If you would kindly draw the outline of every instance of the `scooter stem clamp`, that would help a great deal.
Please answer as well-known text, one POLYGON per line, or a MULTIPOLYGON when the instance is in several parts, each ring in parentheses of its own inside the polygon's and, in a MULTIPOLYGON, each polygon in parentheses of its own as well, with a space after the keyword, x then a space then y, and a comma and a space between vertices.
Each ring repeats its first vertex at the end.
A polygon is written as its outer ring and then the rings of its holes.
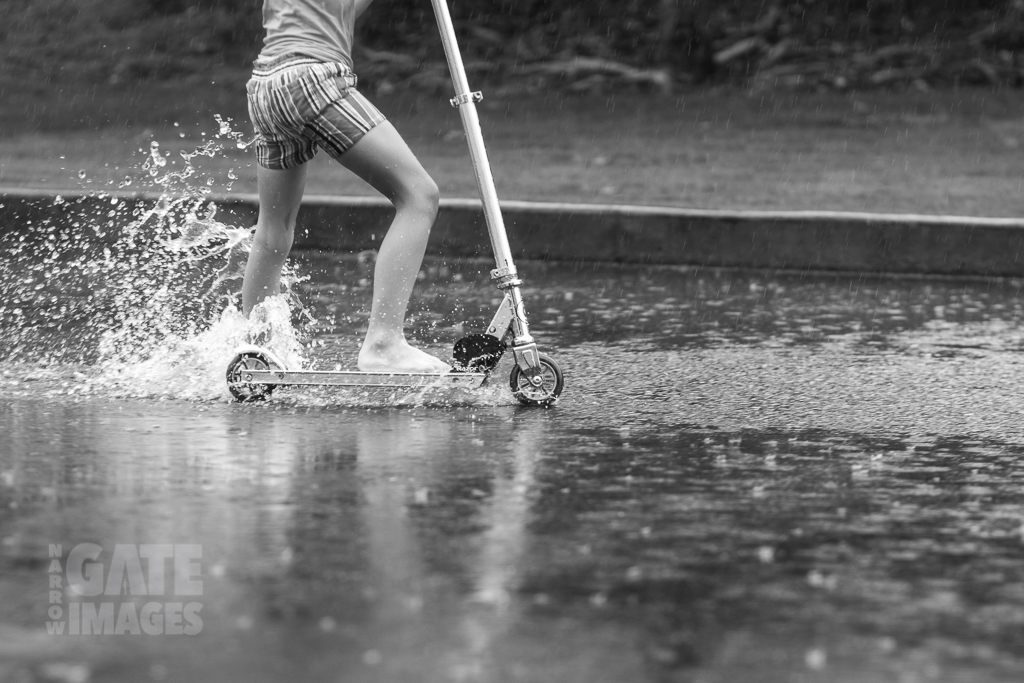
POLYGON ((475 92, 459 94, 452 98, 450 100, 451 105, 456 108, 470 102, 479 102, 483 100, 483 95, 481 91, 475 91, 475 92))
POLYGON ((514 266, 510 266, 493 269, 490 273, 491 279, 495 281, 498 289, 506 289, 510 287, 522 285, 522 281, 518 277, 517 271, 514 266))

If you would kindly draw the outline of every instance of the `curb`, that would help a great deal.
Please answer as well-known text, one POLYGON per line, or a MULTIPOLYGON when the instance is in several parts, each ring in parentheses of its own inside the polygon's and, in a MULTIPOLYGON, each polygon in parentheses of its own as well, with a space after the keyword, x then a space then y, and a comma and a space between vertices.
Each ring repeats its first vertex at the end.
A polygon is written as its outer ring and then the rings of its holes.
MULTIPOLYGON (((567 260, 771 269, 1017 277, 1024 276, 1024 219, 812 211, 733 211, 634 206, 505 201, 500 204, 515 259, 567 260)), ((377 248, 394 212, 384 198, 322 196, 306 196, 299 215, 294 248, 355 252, 377 248)), ((433 254, 464 257, 490 256, 490 248, 479 200, 443 199, 427 251, 433 254)), ((0 188, 0 231, 24 231, 40 220, 57 220, 66 208, 52 203, 58 192, 0 188)), ((252 194, 211 194, 221 220, 237 225, 252 225, 256 219, 259 200, 252 194)), ((158 193, 102 193, 64 192, 63 198, 87 214, 107 213, 112 196, 149 205, 157 200, 158 193)))

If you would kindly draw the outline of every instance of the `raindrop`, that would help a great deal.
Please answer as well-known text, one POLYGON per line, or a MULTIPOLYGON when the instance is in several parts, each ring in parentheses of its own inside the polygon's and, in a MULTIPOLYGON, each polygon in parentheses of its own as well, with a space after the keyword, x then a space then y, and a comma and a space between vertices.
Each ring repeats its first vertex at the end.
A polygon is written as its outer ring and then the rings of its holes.
POLYGON ((79 178, 84 180, 86 177, 86 171, 83 169, 78 172, 78 176, 79 178))

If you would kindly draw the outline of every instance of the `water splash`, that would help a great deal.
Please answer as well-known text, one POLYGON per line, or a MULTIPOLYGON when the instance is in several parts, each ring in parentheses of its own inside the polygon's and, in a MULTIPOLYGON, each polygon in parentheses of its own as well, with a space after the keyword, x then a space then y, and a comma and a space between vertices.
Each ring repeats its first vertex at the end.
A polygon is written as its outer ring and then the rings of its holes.
MULTIPOLYGON (((94 390, 121 395, 173 396, 179 398, 213 398, 225 395, 223 373, 234 346, 244 341, 248 323, 238 310, 241 280, 251 241, 250 228, 231 224, 209 197, 213 178, 205 176, 193 162, 198 157, 215 157, 231 144, 244 143, 242 134, 232 129, 228 120, 218 117, 219 133, 193 150, 181 152, 181 168, 172 168, 156 140, 151 143, 140 166, 142 178, 161 193, 156 201, 94 191, 77 198, 56 197, 50 206, 40 206, 17 219, 24 224, 0 235, 0 361, 32 367, 74 367, 94 390)), ((301 366, 300 340, 304 327, 312 318, 290 288, 302 279, 287 265, 281 279, 286 291, 273 309, 287 347, 279 350, 301 366), (290 321, 293 309, 299 329, 290 321)), ((139 179, 128 174, 118 186, 123 189, 139 179)))
MULTIPOLYGON (((102 383, 108 393, 112 390, 119 395, 154 396, 182 399, 215 399, 225 397, 225 371, 238 346, 246 341, 253 324, 234 306, 227 306, 210 326, 192 335, 167 334, 147 341, 147 355, 136 358, 126 358, 124 353, 106 347, 113 342, 123 342, 125 337, 109 335, 101 341, 101 359, 98 364, 99 374, 91 383, 102 383)), ((305 362, 300 335, 291 322, 291 311, 286 296, 278 296, 264 302, 275 333, 265 346, 290 367, 301 368, 305 362)))

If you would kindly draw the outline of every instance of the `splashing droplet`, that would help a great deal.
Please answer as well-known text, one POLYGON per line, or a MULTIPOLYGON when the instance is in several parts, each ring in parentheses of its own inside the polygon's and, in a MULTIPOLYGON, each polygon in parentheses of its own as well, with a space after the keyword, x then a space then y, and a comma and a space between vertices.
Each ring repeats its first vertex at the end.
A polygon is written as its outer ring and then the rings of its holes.
POLYGON ((87 174, 85 170, 83 169, 78 172, 78 176, 79 178, 84 180, 85 179, 87 174))
POLYGON ((159 169, 166 165, 166 159, 161 155, 158 141, 152 141, 150 147, 150 153, 149 157, 143 165, 143 168, 148 171, 150 176, 155 177, 159 174, 159 169))

